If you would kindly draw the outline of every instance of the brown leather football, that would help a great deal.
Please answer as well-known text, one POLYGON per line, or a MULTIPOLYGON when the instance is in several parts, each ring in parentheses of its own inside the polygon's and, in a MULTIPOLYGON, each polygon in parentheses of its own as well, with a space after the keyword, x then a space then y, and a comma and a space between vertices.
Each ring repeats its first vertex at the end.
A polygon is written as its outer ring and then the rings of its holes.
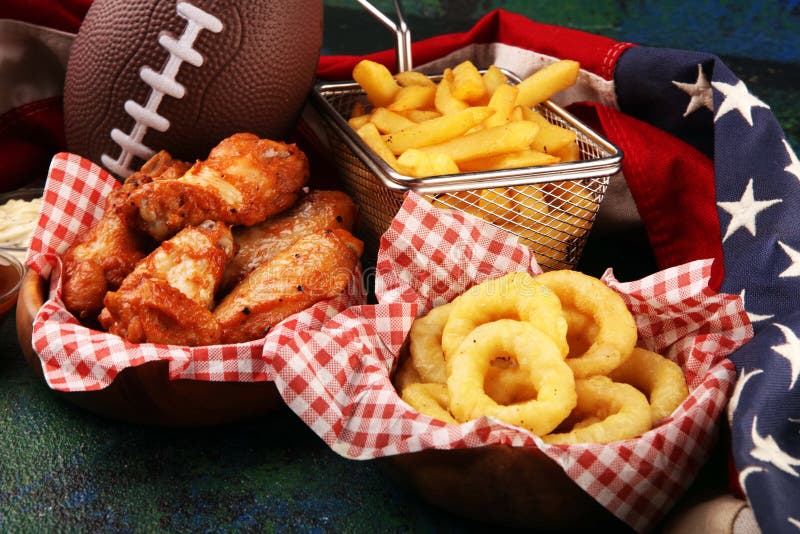
POLYGON ((271 139, 283 139, 295 123, 314 80, 322 42, 323 6, 321 0, 140 0, 95 0, 85 17, 70 52, 64 90, 64 115, 67 150, 96 162, 121 179, 140 167, 153 152, 166 148, 174 157, 190 161, 204 158, 212 147, 228 135, 245 130, 271 139))

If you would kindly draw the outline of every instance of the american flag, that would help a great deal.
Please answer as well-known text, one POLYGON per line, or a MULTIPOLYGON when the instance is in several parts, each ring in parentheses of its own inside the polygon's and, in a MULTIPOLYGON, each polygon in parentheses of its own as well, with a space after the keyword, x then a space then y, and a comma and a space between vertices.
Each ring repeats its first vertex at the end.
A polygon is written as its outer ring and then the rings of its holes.
MULTIPOLYGON (((692 218, 694 211, 715 211, 719 230, 708 224, 698 230, 711 233, 721 244, 721 255, 718 259, 722 291, 741 295, 754 328, 755 337, 731 356, 739 376, 728 408, 733 454, 739 485, 747 496, 760 527, 766 532, 797 531, 800 527, 800 386, 797 382, 800 366, 800 231, 795 219, 800 205, 800 163, 768 105, 750 92, 744 83, 717 57, 690 52, 639 47, 627 50, 618 61, 615 76, 620 111, 643 120, 684 141, 713 159, 713 174, 670 177, 690 187, 702 179, 714 186, 713 205, 707 197, 701 203, 676 197, 670 201, 673 217, 692 218)), ((634 145, 627 148, 626 155, 642 149, 634 145)), ((710 219, 711 213, 707 213, 696 222, 710 219)))

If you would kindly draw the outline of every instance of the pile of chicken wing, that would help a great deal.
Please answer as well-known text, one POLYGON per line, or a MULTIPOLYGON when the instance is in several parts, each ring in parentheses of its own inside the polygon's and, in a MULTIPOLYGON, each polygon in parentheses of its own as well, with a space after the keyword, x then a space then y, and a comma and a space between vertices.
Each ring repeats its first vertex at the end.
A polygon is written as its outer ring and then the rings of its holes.
POLYGON ((205 159, 192 164, 176 160, 164 151, 157 153, 108 198, 103 217, 62 255, 63 278, 62 297, 65 307, 78 318, 131 341, 194 346, 246 342, 263 337, 277 322, 322 300, 334 298, 347 288, 363 251, 363 243, 351 234, 358 210, 350 197, 340 191, 306 190, 310 167, 306 156, 297 146, 260 138, 250 133, 238 133, 221 141, 205 159))

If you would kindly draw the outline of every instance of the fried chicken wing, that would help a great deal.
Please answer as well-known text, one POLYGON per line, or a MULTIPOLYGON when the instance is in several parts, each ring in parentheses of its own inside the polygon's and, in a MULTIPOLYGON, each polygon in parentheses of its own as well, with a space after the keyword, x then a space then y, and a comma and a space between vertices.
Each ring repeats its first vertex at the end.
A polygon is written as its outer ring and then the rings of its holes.
POLYGON ((62 298, 66 308, 80 319, 94 319, 103 307, 103 299, 107 291, 117 289, 125 277, 134 269, 135 265, 154 245, 149 238, 127 225, 118 211, 119 207, 126 202, 130 194, 143 184, 159 180, 174 179, 186 172, 190 165, 179 160, 175 160, 164 150, 155 155, 108 197, 104 214, 88 232, 68 249, 63 256, 63 273, 62 298))
POLYGON ((147 161, 142 166, 138 171, 129 176, 117 190, 112 194, 114 200, 113 204, 116 209, 127 201, 129 195, 137 188, 143 185, 154 181, 163 180, 173 180, 182 176, 191 168, 191 164, 181 160, 173 159, 167 151, 161 150, 155 154, 147 161))
POLYGON ((223 279, 222 290, 226 291, 233 287, 255 268, 288 247, 306 234, 325 229, 341 228, 352 231, 357 213, 356 203, 346 193, 339 191, 313 190, 289 210, 269 218, 263 222, 254 226, 234 228, 234 239, 237 244, 238 250, 226 269, 223 279))
POLYGON ((227 343, 245 342, 263 337, 272 327, 287 317, 323 300, 332 298, 344 291, 352 277, 363 250, 363 243, 344 229, 326 229, 305 235, 290 246, 256 268, 237 285, 215 308, 214 314, 222 329, 222 342, 227 343))
POLYGON ((224 223, 207 221, 199 225, 186 227, 139 262, 134 270, 126 277, 118 290, 106 294, 103 308, 98 319, 105 330, 134 342, 146 342, 194 346, 216 344, 220 339, 220 328, 211 311, 224 268, 232 256, 235 246, 230 228, 224 223))
POLYGON ((196 225, 205 220, 216 220, 232 225, 253 225, 261 222, 271 215, 281 212, 295 203, 309 177, 309 169, 307 157, 297 146, 260 138, 252 133, 237 133, 223 140, 210 153, 206 160, 197 162, 182 176, 175 180, 159 181, 144 185, 132 193, 126 207, 126 218, 158 241, 168 238, 186 225, 196 225))

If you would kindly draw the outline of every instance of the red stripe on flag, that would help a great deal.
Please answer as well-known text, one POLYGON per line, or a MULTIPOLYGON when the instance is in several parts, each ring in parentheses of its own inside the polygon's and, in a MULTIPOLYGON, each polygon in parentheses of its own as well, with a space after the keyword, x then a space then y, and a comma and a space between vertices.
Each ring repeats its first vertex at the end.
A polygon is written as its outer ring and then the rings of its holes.
POLYGON ((716 193, 713 161, 690 145, 657 128, 608 107, 592 103, 584 105, 595 109, 605 135, 623 151, 623 173, 649 237, 659 268, 664 269, 700 259, 714 258, 709 285, 718 291, 724 277, 724 268, 720 226, 716 206, 716 193))

